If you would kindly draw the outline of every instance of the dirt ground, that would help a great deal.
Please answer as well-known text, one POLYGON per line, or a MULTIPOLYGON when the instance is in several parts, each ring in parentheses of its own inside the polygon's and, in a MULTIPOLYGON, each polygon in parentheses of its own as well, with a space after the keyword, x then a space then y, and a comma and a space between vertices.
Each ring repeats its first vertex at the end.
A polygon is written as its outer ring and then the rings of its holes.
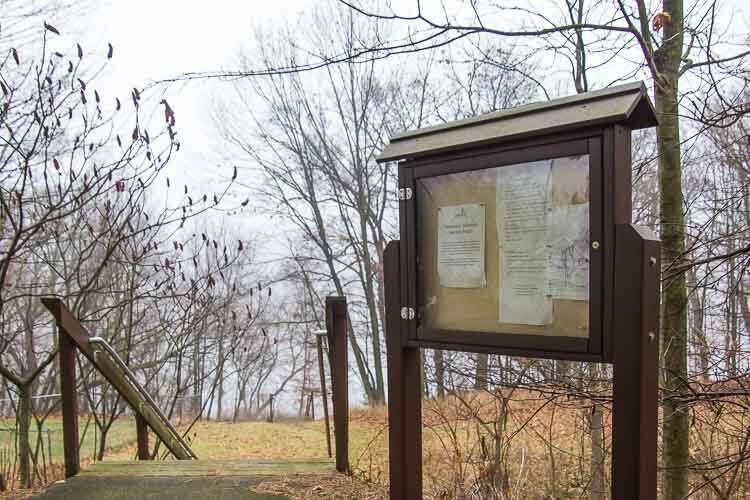
POLYGON ((387 489, 380 485, 366 482, 355 477, 333 473, 322 476, 301 476, 282 478, 274 478, 262 482, 254 489, 259 492, 285 495, 296 500, 376 500, 387 498, 387 489))

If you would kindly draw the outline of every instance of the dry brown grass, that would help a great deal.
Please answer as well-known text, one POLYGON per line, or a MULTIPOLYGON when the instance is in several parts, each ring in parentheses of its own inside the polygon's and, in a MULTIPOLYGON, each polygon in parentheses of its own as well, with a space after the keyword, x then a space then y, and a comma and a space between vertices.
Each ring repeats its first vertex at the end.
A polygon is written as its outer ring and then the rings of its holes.
MULTIPOLYGON (((423 405, 423 472, 426 498, 439 499, 492 498, 513 499, 588 498, 591 476, 590 401, 556 394, 551 390, 516 390, 511 394, 496 394, 468 392, 439 401, 425 401, 423 405), (500 453, 496 461, 490 458, 487 450, 498 436, 500 453)), ((692 498, 701 499, 727 498, 740 499, 750 498, 750 414, 745 396, 716 401, 695 403, 691 406, 691 460, 695 465, 690 475, 692 498)), ((372 481, 387 485, 387 413, 384 408, 353 413, 352 426, 358 445, 352 457, 357 470, 372 481)), ((605 482, 609 488, 611 460, 611 413, 604 407, 605 441, 605 482)))
MULTIPOLYGON (((552 499, 587 498, 591 473, 589 419, 591 410, 590 401, 555 394, 551 391, 515 390, 512 395, 469 392, 423 403, 423 464, 425 499, 552 499), (495 457, 491 452, 496 445, 499 452, 495 457)), ((737 462, 738 453, 747 450, 750 433, 750 414, 744 400, 736 398, 732 401, 695 403, 692 407, 691 459, 706 466, 692 471, 691 482, 696 499, 728 498, 737 499, 750 498, 750 460, 737 462)), ((350 458, 354 475, 298 476, 270 479, 261 484, 260 491, 286 494, 299 499, 341 499, 356 498, 367 500, 387 497, 388 473, 388 440, 387 407, 353 410, 350 415, 350 458)), ((323 421, 283 421, 274 423, 258 422, 199 422, 190 434, 195 450, 202 459, 242 459, 325 458, 326 452, 323 421)), ((130 460, 135 454, 134 442, 109 454, 107 459, 130 460)), ((605 408, 606 479, 608 484, 611 419, 605 408)))

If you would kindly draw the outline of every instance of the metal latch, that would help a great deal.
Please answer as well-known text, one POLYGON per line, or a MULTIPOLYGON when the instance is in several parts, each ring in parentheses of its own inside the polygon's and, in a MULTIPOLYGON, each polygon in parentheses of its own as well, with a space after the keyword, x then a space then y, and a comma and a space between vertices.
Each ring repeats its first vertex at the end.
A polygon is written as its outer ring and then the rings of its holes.
POLYGON ((402 307, 400 311, 401 315, 401 318, 405 320, 413 320, 415 317, 415 312, 414 308, 408 307, 402 307))
POLYGON ((413 190, 409 187, 405 187, 407 188, 399 188, 398 193, 399 200, 403 201, 412 199, 413 195, 413 190))

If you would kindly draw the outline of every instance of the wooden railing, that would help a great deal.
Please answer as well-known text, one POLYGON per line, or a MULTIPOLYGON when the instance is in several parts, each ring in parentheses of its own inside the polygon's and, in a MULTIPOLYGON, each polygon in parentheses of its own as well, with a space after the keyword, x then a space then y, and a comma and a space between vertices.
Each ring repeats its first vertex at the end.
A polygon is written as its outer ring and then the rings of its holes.
POLYGON ((138 459, 149 459, 148 444, 148 428, 150 427, 177 459, 184 460, 196 459, 197 457, 185 440, 171 424, 126 365, 112 348, 100 337, 92 337, 60 299, 54 298, 43 298, 42 302, 52 314, 56 321, 60 351, 60 364, 65 471, 66 477, 71 477, 80 471, 78 424, 78 407, 76 383, 76 349, 81 352, 130 405, 136 416, 138 459))
MULTIPOLYGON (((73 476, 80 471, 78 424, 78 405, 76 385, 76 349, 83 354, 130 405, 136 416, 138 459, 149 460, 148 443, 149 426, 178 460, 198 459, 196 455, 180 434, 171 424, 128 367, 104 339, 91 336, 79 321, 59 298, 43 298, 42 302, 53 315, 56 321, 60 351, 60 364, 65 472, 67 478, 73 476)), ((347 305, 345 297, 332 296, 326 298, 326 330, 329 349, 333 408, 336 468, 340 472, 349 472, 348 439, 349 435, 348 408, 348 347, 347 336, 349 332, 347 305)))
POLYGON ((174 428, 169 420, 161 411, 156 403, 142 386, 133 373, 117 353, 102 337, 91 337, 88 342, 92 347, 96 359, 99 366, 105 366, 110 373, 117 373, 120 381, 125 382, 118 391, 122 394, 127 391, 131 397, 125 397, 132 406, 137 401, 136 415, 145 415, 144 419, 152 428, 166 430, 167 432, 157 433, 177 459, 194 459, 198 458, 178 431, 174 428))

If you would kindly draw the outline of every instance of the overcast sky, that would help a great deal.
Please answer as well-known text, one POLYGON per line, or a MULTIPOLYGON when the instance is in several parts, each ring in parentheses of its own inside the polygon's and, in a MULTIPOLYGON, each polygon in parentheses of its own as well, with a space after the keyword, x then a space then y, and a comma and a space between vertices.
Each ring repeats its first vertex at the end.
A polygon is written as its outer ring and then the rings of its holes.
MULTIPOLYGON (((174 76, 187 71, 213 70, 233 67, 242 44, 248 42, 255 26, 266 26, 296 18, 309 2, 305 0, 244 1, 228 0, 106 0, 97 3, 94 12, 81 18, 76 22, 80 26, 82 42, 86 48, 103 47, 110 41, 115 47, 115 56, 97 85, 108 89, 110 94, 127 97, 134 86, 142 88, 154 81, 174 76)), ((169 170, 194 182, 204 172, 215 173, 217 155, 213 154, 217 146, 215 128, 210 118, 211 100, 226 83, 213 81, 171 85, 163 90, 177 116, 177 127, 183 146, 169 170)))

